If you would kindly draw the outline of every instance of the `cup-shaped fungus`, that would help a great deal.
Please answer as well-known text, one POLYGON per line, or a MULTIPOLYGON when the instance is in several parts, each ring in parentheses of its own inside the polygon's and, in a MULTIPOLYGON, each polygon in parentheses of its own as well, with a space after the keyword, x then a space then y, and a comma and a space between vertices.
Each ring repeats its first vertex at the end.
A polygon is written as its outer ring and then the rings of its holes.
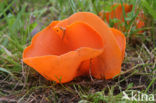
MULTIPOLYGON (((100 13, 99 11, 99 15, 102 19, 107 21, 107 23, 110 23, 110 20, 114 19, 118 19, 119 21, 116 23, 114 23, 113 27, 124 31, 125 29, 125 27, 121 26, 121 23, 126 22, 127 22, 128 25, 130 21, 131 20, 126 20, 125 22, 124 17, 124 13, 122 12, 125 12, 125 16, 127 17, 128 13, 132 12, 133 5, 125 4, 123 4, 123 8, 122 9, 122 5, 117 3, 113 4, 111 7, 111 11, 109 12, 104 12, 104 11, 103 9, 100 13)), ((135 19, 134 26, 135 24, 136 29, 140 29, 144 27, 145 25, 144 23, 145 17, 143 13, 143 11, 140 11, 136 18, 135 19)), ((141 29, 138 33, 142 33, 141 29)), ((133 17, 132 19, 134 19, 133 17)))
POLYGON ((110 79, 119 74, 121 70, 121 65, 124 57, 125 49, 126 42, 125 37, 121 32, 116 29, 108 27, 99 17, 92 13, 86 12, 78 12, 66 19, 61 21, 54 21, 48 26, 44 29, 35 35, 32 40, 31 45, 26 48, 23 53, 23 61, 28 65, 33 68, 48 80, 57 81, 55 82, 65 83, 70 81, 74 79, 75 77, 83 75, 88 75, 90 72, 93 77, 100 79, 110 79))

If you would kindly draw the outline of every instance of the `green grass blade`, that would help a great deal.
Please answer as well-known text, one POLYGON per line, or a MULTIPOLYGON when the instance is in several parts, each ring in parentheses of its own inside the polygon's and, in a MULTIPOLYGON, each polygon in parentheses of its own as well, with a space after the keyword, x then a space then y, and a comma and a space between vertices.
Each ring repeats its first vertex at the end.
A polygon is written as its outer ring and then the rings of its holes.
POLYGON ((126 15, 125 8, 123 4, 123 2, 124 1, 120 0, 122 8, 122 11, 125 23, 125 27, 127 27, 126 15))
POLYGON ((77 10, 76 5, 74 1, 73 0, 69 0, 70 5, 74 14, 75 12, 76 14, 77 10))
POLYGON ((8 70, 4 68, 0 67, 0 71, 7 73, 12 76, 14 75, 8 70))
POLYGON ((154 10, 146 0, 142 0, 142 4, 144 8, 145 7, 148 11, 149 14, 155 19, 156 19, 156 11, 154 11, 154 10))

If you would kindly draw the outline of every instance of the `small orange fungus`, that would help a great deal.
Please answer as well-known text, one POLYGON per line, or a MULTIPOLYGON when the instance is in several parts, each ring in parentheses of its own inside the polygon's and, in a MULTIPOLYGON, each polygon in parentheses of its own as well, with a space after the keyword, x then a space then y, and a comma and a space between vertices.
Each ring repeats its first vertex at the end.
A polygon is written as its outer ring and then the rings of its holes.
MULTIPOLYGON (((122 27, 120 26, 121 22, 125 22, 123 12, 122 5, 117 3, 116 2, 113 6, 112 4, 111 11, 109 12, 104 12, 104 11, 103 9, 100 13, 99 11, 99 15, 102 19, 107 21, 107 23, 109 23, 111 19, 115 19, 115 18, 119 20, 119 22, 115 23, 113 27, 124 31, 125 29, 125 27, 122 27)), ((143 11, 140 11, 138 15, 135 20, 135 24, 134 24, 138 30, 139 29, 140 29, 144 27, 145 25, 144 23, 145 17, 143 13, 143 11)), ((125 4, 123 4, 124 9, 126 18, 128 16, 126 15, 132 11, 132 9, 133 5, 125 4)), ((127 24, 129 24, 129 22, 127 19, 127 24)), ((139 33, 142 33, 142 31, 139 31, 139 33)))

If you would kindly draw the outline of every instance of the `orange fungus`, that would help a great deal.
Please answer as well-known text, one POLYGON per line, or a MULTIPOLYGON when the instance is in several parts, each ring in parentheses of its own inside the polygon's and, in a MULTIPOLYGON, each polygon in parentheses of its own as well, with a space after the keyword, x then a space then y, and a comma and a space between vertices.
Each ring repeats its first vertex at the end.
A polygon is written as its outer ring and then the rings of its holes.
POLYGON ((61 21, 54 21, 48 26, 44 29, 35 35, 32 40, 31 45, 26 48, 23 53, 23 61, 28 65, 33 68, 43 76, 49 80, 55 81, 59 83, 65 83, 70 81, 74 79, 75 77, 83 75, 89 75, 90 72, 93 77, 100 79, 110 79, 119 74, 121 70, 121 66, 124 56, 126 43, 125 36, 118 30, 113 28, 109 28, 99 17, 94 14, 87 12, 78 12, 66 19, 61 21))
MULTIPOLYGON (((125 28, 124 27, 120 28, 119 25, 122 23, 120 22, 124 22, 124 18, 122 6, 121 4, 116 3, 111 6, 111 11, 109 12, 104 12, 103 9, 100 13, 99 11, 99 15, 104 21, 104 19, 109 23, 111 19, 115 19, 115 18, 119 20, 119 23, 115 23, 113 27, 118 28, 122 30, 122 29, 124 30, 125 28)), ((146 18, 145 17, 143 13, 143 11, 140 11, 138 15, 135 20, 135 24, 137 29, 140 29, 145 26, 144 22, 142 21, 146 18)), ((133 5, 125 4, 123 4, 124 9, 125 13, 126 18, 128 16, 126 15, 132 11, 132 9, 133 5)), ((129 24, 129 22, 127 19, 127 24, 129 24)), ((139 31, 139 33, 142 33, 142 31, 139 31)))

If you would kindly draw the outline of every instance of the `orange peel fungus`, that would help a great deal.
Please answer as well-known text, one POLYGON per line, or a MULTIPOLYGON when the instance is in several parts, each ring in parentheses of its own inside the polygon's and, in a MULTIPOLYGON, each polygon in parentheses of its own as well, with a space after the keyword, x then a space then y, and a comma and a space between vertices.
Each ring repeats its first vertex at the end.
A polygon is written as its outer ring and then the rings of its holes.
MULTIPOLYGON (((110 20, 110 19, 114 19, 115 18, 119 20, 119 23, 115 23, 113 27, 121 29, 122 30, 126 29, 123 27, 119 28, 120 27, 119 25, 123 22, 125 22, 123 13, 122 6, 121 4, 116 3, 111 6, 111 11, 109 12, 104 12, 103 9, 100 13, 99 11, 99 15, 103 20, 107 19, 106 20, 109 24, 110 20), (114 8, 115 6, 115 10, 114 8)), ((143 11, 140 11, 138 15, 135 20, 135 23, 136 29, 140 29, 144 27, 145 25, 144 21, 145 19, 145 15, 144 17, 143 11)), ((128 13, 130 13, 132 11, 133 5, 131 5, 124 3, 123 6, 125 11, 125 15, 127 18, 128 13)), ((143 31, 140 30, 138 33, 142 33, 143 31)), ((129 21, 127 21, 127 24, 129 24, 129 21)))
POLYGON ((121 70, 121 66, 124 56, 125 52, 126 40, 124 35, 118 30, 113 28, 109 28, 99 17, 92 13, 86 12, 79 12, 74 14, 68 18, 61 21, 54 21, 48 26, 44 29, 35 35, 32 40, 31 45, 26 48, 23 53, 23 62, 33 68, 48 80, 56 81, 58 83, 65 83, 70 81, 74 79, 75 77, 83 75, 87 75, 91 74, 94 77, 98 79, 110 79, 119 74, 121 70))

